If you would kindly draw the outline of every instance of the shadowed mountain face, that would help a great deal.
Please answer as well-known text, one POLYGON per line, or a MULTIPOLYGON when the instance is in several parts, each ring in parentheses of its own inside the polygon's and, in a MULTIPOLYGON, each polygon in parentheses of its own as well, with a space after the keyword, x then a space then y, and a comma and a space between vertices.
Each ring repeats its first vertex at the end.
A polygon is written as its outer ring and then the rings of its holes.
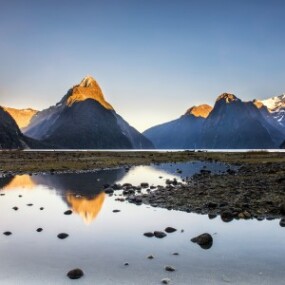
MULTIPOLYGON (((196 116, 188 112, 179 119, 160 125, 151 128, 145 131, 144 135, 150 139, 157 148, 182 149, 191 148, 220 149, 242 149, 265 148, 278 148, 284 138, 284 134, 272 119, 267 109, 260 109, 252 102, 243 102, 232 94, 224 93, 219 96, 212 111, 208 108, 205 116, 196 116), (268 118, 266 118, 266 111, 268 114, 268 118)), ((190 111, 195 108, 189 108, 190 111)))
POLYGON ((40 112, 32 119, 30 125, 23 131, 26 135, 43 141, 56 146, 58 148, 83 149, 121 149, 144 148, 153 148, 152 143, 120 117, 109 103, 105 101, 102 91, 96 81, 90 77, 85 77, 80 84, 71 88, 58 104, 40 112))
POLYGON ((25 144, 24 139, 24 137, 21 132, 19 128, 13 118, 1 107, 0 108, 0 149, 19 149, 23 148, 25 144))
POLYGON ((156 148, 163 149, 190 149, 199 147, 198 143, 198 139, 200 135, 201 129, 205 120, 203 117, 197 117, 190 113, 186 113, 186 114, 175 120, 159 125, 153 127, 147 130, 143 133, 147 138, 151 140, 156 148))
POLYGON ((255 105, 251 102, 247 103, 243 102, 232 94, 225 93, 219 96, 212 111, 203 125, 200 144, 202 148, 225 149, 229 149, 233 148, 242 149, 246 148, 250 149, 257 148, 274 148, 277 146, 274 142, 270 135, 271 127, 261 115, 255 105))

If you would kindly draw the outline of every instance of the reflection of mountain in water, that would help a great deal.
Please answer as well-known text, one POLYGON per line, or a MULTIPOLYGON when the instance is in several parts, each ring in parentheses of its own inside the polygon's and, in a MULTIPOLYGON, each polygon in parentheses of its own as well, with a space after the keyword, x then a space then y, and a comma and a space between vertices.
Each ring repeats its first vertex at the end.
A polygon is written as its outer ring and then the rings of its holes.
POLYGON ((81 216, 86 223, 91 223, 96 217, 100 211, 104 202, 105 194, 102 190, 106 184, 112 184, 121 179, 125 174, 125 170, 121 168, 120 169, 102 170, 90 173, 84 173, 74 174, 70 173, 66 174, 44 175, 28 176, 30 175, 18 175, 14 177, 0 178, 0 189, 7 190, 19 188, 19 187, 24 188, 33 189, 38 185, 44 185, 56 190, 69 207, 71 207, 73 211, 81 216))
POLYGON ((36 184, 32 179, 30 175, 24 174, 26 175, 17 175, 13 177, 3 178, 0 181, 0 188, 2 188, 4 190, 12 190, 16 188, 18 188, 33 189, 36 185, 36 184), (5 182, 6 179, 6 184, 5 182))
POLYGON ((103 189, 104 185, 108 184, 112 184, 123 177, 125 173, 124 169, 120 168, 119 169, 101 170, 95 172, 83 173, 79 173, 75 174, 69 173, 54 175, 43 175, 33 176, 32 178, 35 183, 45 185, 53 188, 63 196, 64 196, 65 192, 76 194, 87 197, 94 197, 94 195, 100 193, 103 189))
POLYGON ((100 211, 104 202, 105 197, 105 193, 101 192, 93 197, 94 198, 78 197, 73 194, 67 194, 66 196, 66 200, 68 204, 73 210, 76 213, 80 215, 85 222, 86 224, 90 224, 96 217, 100 211))

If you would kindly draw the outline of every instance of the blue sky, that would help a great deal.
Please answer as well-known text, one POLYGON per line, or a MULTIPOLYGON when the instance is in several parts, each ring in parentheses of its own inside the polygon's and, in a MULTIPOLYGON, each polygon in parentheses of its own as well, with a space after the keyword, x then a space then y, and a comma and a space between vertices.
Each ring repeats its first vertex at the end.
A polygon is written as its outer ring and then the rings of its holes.
POLYGON ((140 130, 179 117, 191 106, 203 103, 213 105, 217 96, 223 92, 231 92, 244 100, 271 97, 285 92, 285 1, 273 0, 222 0, 172 1, 162 0, 142 1, 106 0, 102 1, 44 0, 1 0, 0 21, 0 105, 15 107, 32 107, 38 109, 43 109, 58 102, 68 89, 79 82, 87 74, 94 76, 102 88, 106 98, 129 123, 140 130))

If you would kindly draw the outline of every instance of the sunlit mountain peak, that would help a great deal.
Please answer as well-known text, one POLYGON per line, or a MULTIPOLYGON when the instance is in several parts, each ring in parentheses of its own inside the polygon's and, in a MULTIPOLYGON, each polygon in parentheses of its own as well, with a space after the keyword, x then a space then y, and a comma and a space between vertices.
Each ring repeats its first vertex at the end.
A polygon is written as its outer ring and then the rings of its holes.
POLYGON ((105 99, 102 91, 99 85, 94 78, 90 76, 85 76, 79 84, 75 85, 69 92, 67 97, 65 97, 66 99, 66 103, 69 107, 70 106, 77 102, 86 101, 84 100, 90 99, 94 100, 101 104, 104 108, 113 110, 113 108, 105 99))
POLYGON ((194 106, 190 108, 186 111, 185 115, 194 115, 196 117, 200 117, 207 118, 209 114, 212 110, 212 107, 206 104, 201 104, 203 105, 194 106))
POLYGON ((223 101, 227 102, 225 103, 230 103, 235 101, 239 101, 241 100, 237 98, 234 94, 228 93, 223 93, 217 98, 216 102, 224 100, 223 101))

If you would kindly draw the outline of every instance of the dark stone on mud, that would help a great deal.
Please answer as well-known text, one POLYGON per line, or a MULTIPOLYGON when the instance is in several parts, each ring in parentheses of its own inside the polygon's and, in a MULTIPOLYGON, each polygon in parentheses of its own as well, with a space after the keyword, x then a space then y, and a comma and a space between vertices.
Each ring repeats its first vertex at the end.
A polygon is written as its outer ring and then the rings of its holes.
POLYGON ((207 233, 203 233, 205 234, 202 234, 191 239, 191 240, 193 243, 197 243, 200 247, 204 249, 208 249, 212 247, 213 241, 213 239, 211 235, 207 233))
POLYGON ((165 265, 165 270, 169 272, 174 272, 175 270, 175 268, 171 266, 167 265, 166 267, 165 265))
POLYGON ((159 231, 154 231, 154 236, 157 238, 163 238, 167 236, 168 235, 163 232, 159 231))
POLYGON ((234 216, 232 212, 228 210, 225 211, 221 213, 221 218, 223 222, 231 222, 233 220, 234 216))
POLYGON ((214 219, 218 216, 216 214, 208 214, 209 219, 214 219))
POLYGON ((124 263, 124 266, 129 266, 129 263, 125 262, 127 263, 124 263))
POLYGON ((178 256, 180 254, 177 252, 175 252, 171 255, 178 256))
POLYGON ((215 208, 219 205, 217 203, 213 202, 209 202, 207 205, 208 208, 215 208))
POLYGON ((172 227, 167 227, 166 229, 165 227, 165 232, 170 233, 172 233, 178 230, 172 227))
POLYGON ((74 269, 68 272, 67 275, 70 279, 77 279, 81 278, 84 274, 84 273, 81 269, 77 268, 75 269, 74 269))
POLYGON ((114 190, 112 188, 108 188, 103 191, 107 194, 113 194, 114 190))
POLYGON ((116 209, 112 211, 114 212, 112 213, 117 213, 121 211, 117 209, 116 209))
POLYGON ((154 259, 154 256, 152 255, 150 255, 146 258, 150 259, 154 259))
POLYGON ((283 215, 285 215, 285 203, 282 203, 280 206, 280 213, 283 215))
POLYGON ((64 212, 64 215, 71 215, 72 214, 72 210, 68 210, 64 212))
POLYGON ((151 232, 148 232, 144 233, 144 236, 149 237, 153 237, 154 235, 155 234, 151 232))
POLYGON ((13 234, 9 231, 5 231, 3 234, 7 236, 9 236, 13 234))
POLYGON ((16 207, 11 208, 16 211, 19 209, 19 208, 15 206, 16 207))
POLYGON ((282 218, 279 223, 279 224, 281 227, 285 227, 285 218, 282 218))
POLYGON ((170 281, 172 281, 168 278, 163 278, 161 281, 162 284, 170 284, 170 281))
POLYGON ((42 228, 39 228, 35 231, 40 232, 44 231, 43 230, 42 228))
POLYGON ((56 236, 60 239, 64 239, 68 237, 69 235, 65 233, 61 233, 56 236))

